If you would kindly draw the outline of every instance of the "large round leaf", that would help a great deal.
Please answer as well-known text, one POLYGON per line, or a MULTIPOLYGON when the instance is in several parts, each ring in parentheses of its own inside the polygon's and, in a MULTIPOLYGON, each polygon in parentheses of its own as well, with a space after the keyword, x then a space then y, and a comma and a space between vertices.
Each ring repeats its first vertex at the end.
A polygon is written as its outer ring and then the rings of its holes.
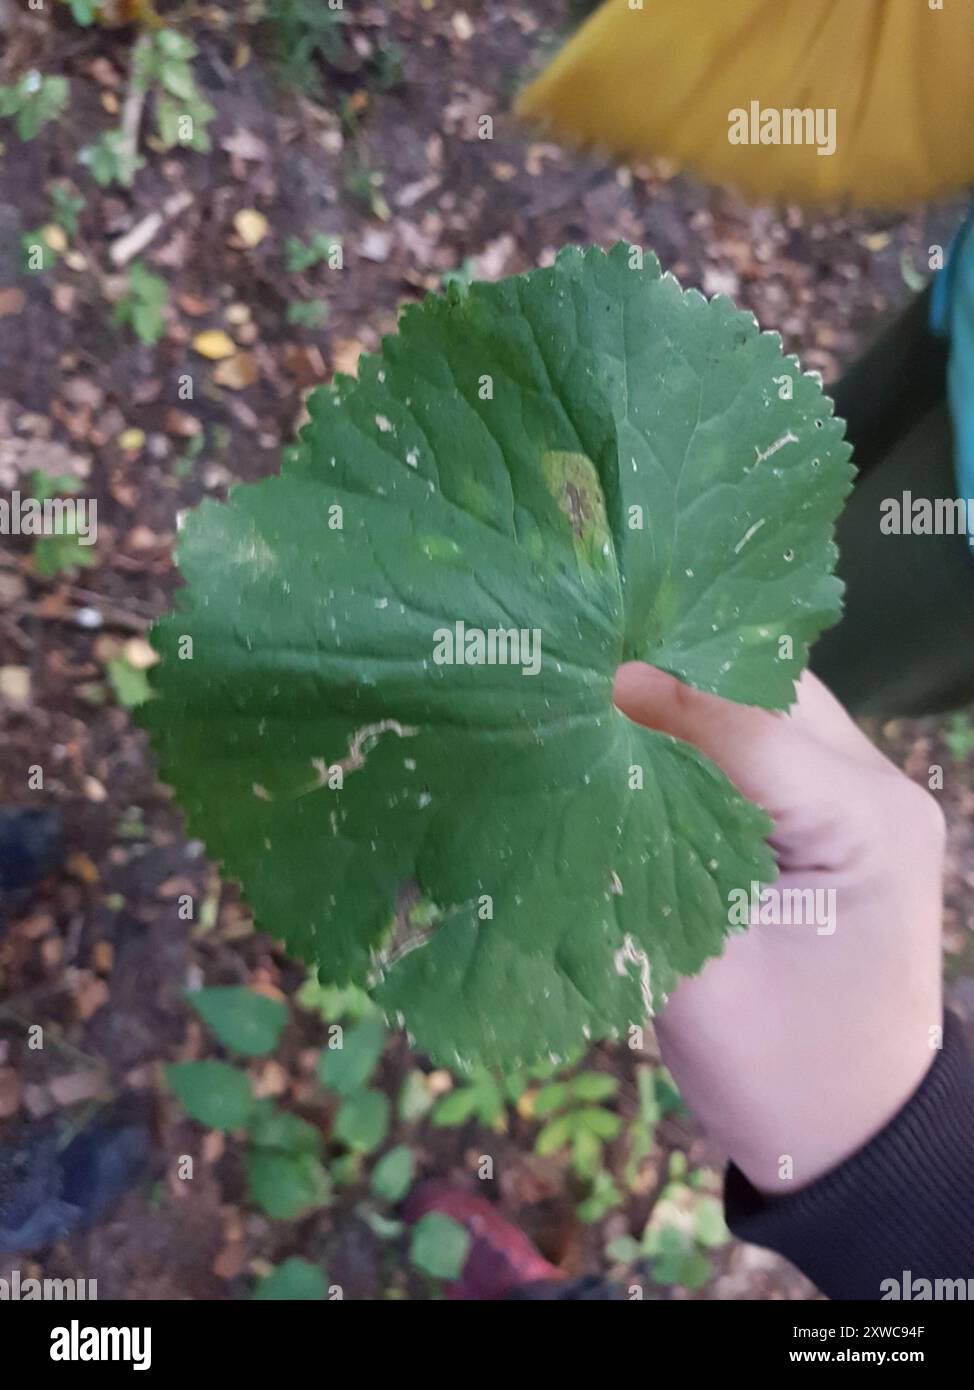
POLYGON ((241 883, 261 925, 336 981, 365 980, 426 1049, 455 1064, 476 1057, 498 1063, 565 1051, 584 1036, 618 1035, 676 980, 722 949, 731 890, 774 877, 765 819, 694 748, 630 723, 612 705, 613 673, 625 659, 646 659, 702 689, 775 709, 787 706, 811 641, 840 612, 831 527, 850 482, 849 449, 816 382, 727 300, 683 292, 650 255, 620 245, 610 253, 565 251, 551 268, 412 306, 379 354, 310 399, 311 422, 278 477, 235 490, 228 505, 205 504, 186 522, 178 559, 189 588, 156 631, 158 696, 141 711, 193 832, 241 883), (390 935, 397 893, 411 882, 440 910, 432 925, 390 935))

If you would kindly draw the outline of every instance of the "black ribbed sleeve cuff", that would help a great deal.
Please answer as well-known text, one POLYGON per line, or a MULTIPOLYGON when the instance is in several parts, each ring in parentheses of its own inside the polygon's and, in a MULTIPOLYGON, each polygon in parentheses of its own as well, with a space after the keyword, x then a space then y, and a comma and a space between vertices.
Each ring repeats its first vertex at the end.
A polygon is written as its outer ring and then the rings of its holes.
POLYGON ((789 1197, 769 1198, 758 1192, 733 1164, 728 1169, 725 1188, 726 1219, 732 1232, 741 1239, 773 1250, 788 1258, 831 1299, 863 1300, 911 1296, 902 1292, 905 1284, 917 1298, 916 1280, 974 1280, 974 1056, 957 1018, 946 1015, 944 1045, 917 1091, 893 1120, 859 1152, 813 1184, 789 1197))

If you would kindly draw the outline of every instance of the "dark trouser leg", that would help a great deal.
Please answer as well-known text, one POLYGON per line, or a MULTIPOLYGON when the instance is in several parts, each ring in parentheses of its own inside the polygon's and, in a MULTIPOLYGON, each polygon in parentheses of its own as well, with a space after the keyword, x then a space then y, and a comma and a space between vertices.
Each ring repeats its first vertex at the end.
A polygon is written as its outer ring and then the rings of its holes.
POLYGON ((915 497, 948 498, 956 495, 951 426, 945 398, 945 349, 926 329, 928 294, 923 294, 843 377, 835 390, 836 412, 846 420, 860 474, 837 530, 840 553, 839 573, 847 585, 845 614, 838 625, 825 634, 813 650, 811 666, 853 713, 916 715, 941 711, 974 701, 974 556, 965 536, 883 535, 880 530, 882 500, 909 492, 915 497))

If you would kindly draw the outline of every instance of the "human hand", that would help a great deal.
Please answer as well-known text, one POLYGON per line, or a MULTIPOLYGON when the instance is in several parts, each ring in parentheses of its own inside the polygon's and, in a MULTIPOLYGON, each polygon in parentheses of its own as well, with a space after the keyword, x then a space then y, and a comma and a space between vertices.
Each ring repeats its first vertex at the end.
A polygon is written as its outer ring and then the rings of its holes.
POLYGON ((729 939, 723 955, 677 987, 656 1023, 663 1057, 686 1101, 708 1132, 759 1190, 781 1196, 807 1185, 857 1151, 902 1108, 933 1062, 942 1024, 941 883, 945 823, 936 801, 879 753, 822 684, 808 672, 797 685, 797 701, 787 715, 746 707, 697 691, 642 663, 628 663, 618 671, 614 701, 629 718, 692 743, 719 766, 744 794, 767 809, 775 824, 771 842, 781 869, 770 904, 788 889, 820 890, 815 903, 834 905, 834 915, 796 926, 759 922, 729 939))

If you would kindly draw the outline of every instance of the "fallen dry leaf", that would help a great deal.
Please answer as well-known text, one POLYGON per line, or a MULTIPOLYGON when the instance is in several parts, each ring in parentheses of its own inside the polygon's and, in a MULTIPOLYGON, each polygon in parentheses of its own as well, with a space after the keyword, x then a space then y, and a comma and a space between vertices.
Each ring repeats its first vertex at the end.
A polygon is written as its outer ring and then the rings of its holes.
POLYGON ((239 126, 232 134, 221 141, 221 146, 224 151, 241 159, 256 162, 265 161, 269 156, 269 148, 265 141, 245 128, 239 126))
POLYGON ((164 428, 167 433, 182 438, 192 438, 198 436, 202 430, 202 425, 198 418, 174 407, 170 407, 166 414, 164 421, 164 428))
POLYGON ((273 1059, 269 1059, 260 1065, 254 1083, 254 1094, 259 1099, 282 1096, 287 1092, 289 1081, 288 1073, 280 1063, 273 1059))
POLYGON ((67 860, 67 868, 72 875, 87 885, 92 886, 99 882, 99 872, 93 861, 86 853, 77 852, 70 855, 67 860))
POLYGON ((102 783, 92 775, 85 776, 83 785, 86 798, 92 802, 101 803, 107 800, 108 794, 106 789, 102 783))
POLYGON ((192 346, 197 353, 205 358, 212 360, 218 360, 233 357, 237 350, 234 342, 225 331, 218 329, 209 329, 201 332, 192 339, 192 346))
POLYGON ((201 317, 209 313, 213 307, 211 301, 203 297, 188 293, 177 295, 177 305, 185 313, 191 317, 201 317))
POLYGON ((93 965, 99 974, 106 975, 111 973, 114 965, 114 947, 111 941, 99 940, 94 944, 92 954, 93 965))
POLYGON ((212 379, 215 384, 233 390, 243 390, 255 384, 259 378, 259 371, 254 354, 238 351, 235 355, 219 363, 212 373, 212 379))
POLYGON ((147 670, 158 662, 159 656, 147 640, 141 637, 133 637, 126 641, 123 648, 125 660, 134 668, 140 670, 147 670))
POLYGON ((333 370, 352 376, 356 376, 359 358, 364 350, 362 344, 353 339, 335 338, 332 348, 331 357, 333 370))
POLYGON ((141 451, 145 444, 146 440, 145 432, 138 427, 132 427, 125 430, 119 437, 118 443, 124 452, 135 454, 141 451))
POLYGON ((241 241, 249 248, 256 247, 268 234, 270 227, 268 220, 263 214, 254 209, 242 209, 235 214, 233 221, 234 228, 241 241))
POLYGON ((31 680, 29 667, 8 665, 0 667, 0 699, 10 710, 23 711, 29 708, 31 701, 31 680))

